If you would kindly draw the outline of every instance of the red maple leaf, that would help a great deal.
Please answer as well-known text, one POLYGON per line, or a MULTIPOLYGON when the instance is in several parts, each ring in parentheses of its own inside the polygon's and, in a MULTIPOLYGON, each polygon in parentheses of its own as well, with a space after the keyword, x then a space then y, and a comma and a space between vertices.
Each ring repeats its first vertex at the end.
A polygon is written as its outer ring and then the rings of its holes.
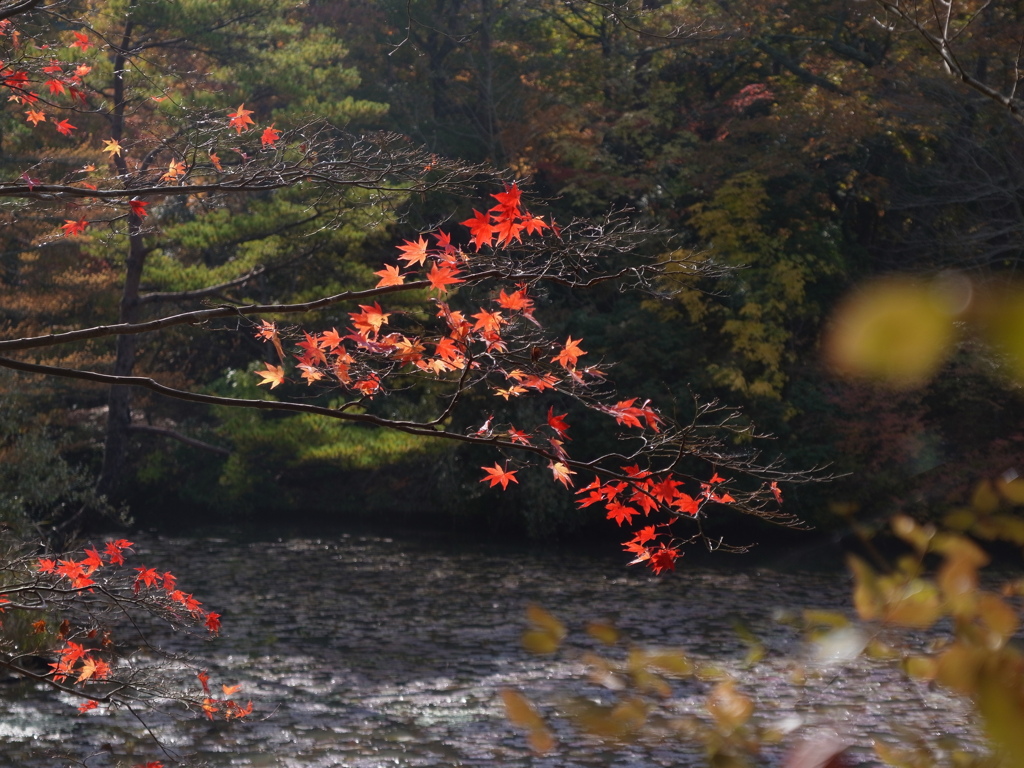
POLYGON ((95 548, 90 548, 85 550, 86 557, 83 559, 82 564, 87 575, 91 575, 96 570, 104 566, 104 563, 100 554, 95 548))
POLYGON ((132 213, 141 218, 145 218, 148 214, 145 209, 149 204, 148 202, 137 200, 130 200, 129 203, 132 213))
POLYGON ((280 131, 276 130, 273 125, 272 125, 264 130, 261 136, 261 142, 262 146, 272 146, 280 139, 280 131))
POLYGON ((54 120, 56 130, 63 135, 68 136, 75 130, 77 130, 77 127, 73 125, 66 119, 60 121, 54 120))
POLYGON ((518 480, 515 477, 517 470, 509 471, 497 463, 492 467, 480 467, 488 474, 479 482, 489 482, 491 488, 500 483, 504 491, 510 482, 518 484, 518 480))
POLYGON ((531 445, 527 433, 516 429, 510 425, 508 432, 508 436, 513 443, 519 443, 525 445, 531 445))
POLYGON ((669 504, 679 495, 678 486, 683 484, 675 479, 669 474, 665 479, 651 486, 650 493, 654 498, 663 503, 669 504))
POLYGON ((509 245, 513 240, 521 242, 521 238, 520 234, 523 229, 523 225, 512 215, 506 216, 498 216, 492 228, 497 237, 497 245, 509 245))
POLYGON ((254 122, 250 116, 254 111, 244 109, 244 103, 242 103, 235 112, 228 114, 229 120, 229 126, 235 129, 238 134, 248 129, 254 122))
POLYGON ((474 217, 461 222, 465 226, 469 228, 471 233, 474 244, 476 250, 479 251, 482 245, 491 245, 495 232, 495 228, 491 223, 489 216, 474 209, 474 217))
POLYGON ((498 201, 498 204, 490 209, 492 211, 498 211, 506 214, 510 216, 518 216, 520 207, 521 191, 518 187, 516 181, 511 184, 506 186, 504 192, 491 195, 498 201))
POLYGON ((686 514, 695 516, 699 513, 700 505, 698 501, 685 493, 678 493, 676 497, 670 502, 671 506, 686 514))
POLYGON ((124 557, 121 551, 134 545, 133 543, 124 539, 119 539, 114 541, 107 541, 105 548, 105 553, 108 557, 110 563, 120 565, 124 564, 124 557))
POLYGON ((154 568, 138 567, 134 569, 139 573, 135 581, 133 587, 136 594, 144 584, 149 589, 156 585, 159 579, 159 575, 154 568))
POLYGON ((206 617, 204 623, 207 628, 211 633, 218 634, 220 629, 220 614, 212 612, 206 614, 206 617))
POLYGON ((450 235, 442 230, 438 230, 433 236, 437 242, 438 247, 442 250, 443 254, 448 255, 457 253, 457 249, 452 245, 450 235))
POLYGON ((84 52, 88 51, 92 44, 90 42, 87 34, 83 32, 72 32, 75 38, 75 42, 71 43, 69 47, 74 48, 79 48, 84 52))
POLYGON ((651 550, 648 560, 649 565, 656 575, 666 571, 675 571, 675 562, 680 555, 678 549, 666 546, 663 544, 659 549, 651 550))
POLYGON ((637 510, 617 502, 613 501, 607 505, 607 512, 606 519, 614 519, 620 527, 624 521, 628 523, 632 523, 632 518, 638 514, 637 510))
POLYGON ((569 428, 569 425, 563 420, 567 415, 567 413, 556 415, 553 410, 553 406, 548 408, 547 423, 561 438, 566 438, 566 432, 569 428))
POLYGON ((74 236, 83 233, 89 223, 87 220, 65 220, 65 224, 62 225, 65 237, 74 236))
POLYGON ((522 220, 523 229, 530 235, 540 233, 544 228, 548 228, 548 225, 544 222, 542 218, 527 214, 522 220))

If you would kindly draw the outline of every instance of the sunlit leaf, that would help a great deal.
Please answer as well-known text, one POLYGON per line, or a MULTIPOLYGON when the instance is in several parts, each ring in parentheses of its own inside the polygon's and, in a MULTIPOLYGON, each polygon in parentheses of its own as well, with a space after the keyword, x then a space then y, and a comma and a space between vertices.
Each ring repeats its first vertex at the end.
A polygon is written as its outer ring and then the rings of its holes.
POLYGON ((712 691, 708 698, 706 705, 708 711, 712 716, 722 731, 731 732, 746 723, 754 712, 754 706, 752 700, 737 690, 735 681, 727 680, 718 684, 712 691))
POLYGON ((914 387, 927 381, 944 359, 954 336, 953 309, 943 293, 926 283, 908 279, 888 279, 874 282, 864 287, 842 304, 833 319, 825 346, 830 361, 839 373, 876 380, 897 388, 914 387))

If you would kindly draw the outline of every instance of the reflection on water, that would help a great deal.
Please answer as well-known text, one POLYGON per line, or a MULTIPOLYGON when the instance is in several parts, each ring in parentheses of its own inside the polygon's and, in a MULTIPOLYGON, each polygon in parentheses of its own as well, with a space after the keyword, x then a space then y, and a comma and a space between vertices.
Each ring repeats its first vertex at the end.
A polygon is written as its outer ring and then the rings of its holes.
MULTIPOLYGON (((841 653, 825 663, 813 659, 798 634, 772 618, 780 610, 805 607, 831 609, 848 607, 850 586, 843 573, 757 571, 737 572, 684 567, 673 578, 657 579, 608 559, 585 555, 454 549, 377 537, 341 536, 241 543, 223 539, 145 539, 136 547, 141 563, 173 570, 186 588, 223 616, 223 637, 211 643, 186 646, 180 636, 164 638, 168 647, 195 652, 217 682, 240 682, 259 713, 244 725, 153 716, 149 724, 166 745, 211 766, 434 766, 439 765, 580 766, 701 765, 700 746, 656 735, 637 744, 609 745, 560 730, 561 748, 555 756, 536 757, 503 718, 498 691, 514 686, 549 710, 566 691, 596 695, 571 653, 554 659, 528 655, 519 644, 524 607, 531 601, 543 605, 576 630, 568 643, 578 654, 593 644, 580 630, 589 619, 609 618, 638 645, 682 647, 695 658, 713 659, 734 673, 764 719, 799 724, 796 734, 827 726, 869 753, 871 738, 903 724, 926 736, 946 734, 972 739, 963 702, 904 678, 889 665, 841 653), (764 660, 746 669, 747 646, 732 627, 738 616, 769 648, 764 660), (810 669, 804 686, 790 684, 797 661, 810 669)), ((24 684, 7 687, 0 702, 0 766, 53 765, 46 752, 69 748, 93 766, 168 759, 125 713, 76 716, 74 706, 24 684)), ((683 683, 663 706, 663 714, 700 713, 709 686, 695 681, 683 683)), ((779 753, 767 753, 765 764, 779 763, 779 753)))

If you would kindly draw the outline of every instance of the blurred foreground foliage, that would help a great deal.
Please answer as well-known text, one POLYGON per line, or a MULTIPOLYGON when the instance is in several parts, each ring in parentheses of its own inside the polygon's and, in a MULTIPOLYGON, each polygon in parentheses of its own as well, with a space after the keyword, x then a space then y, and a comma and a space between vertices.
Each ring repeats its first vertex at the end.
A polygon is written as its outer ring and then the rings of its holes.
MULTIPOLYGON (((634 646, 611 622, 593 621, 585 628, 593 646, 607 649, 577 652, 565 643, 570 632, 559 619, 539 606, 530 605, 522 645, 533 654, 554 654, 563 649, 586 667, 590 680, 605 692, 597 697, 557 695, 555 706, 538 706, 516 690, 501 693, 508 721, 526 734, 530 747, 541 754, 559 750, 553 720, 611 744, 651 738, 681 738, 703 749, 708 765, 718 768, 742 768, 757 764, 767 750, 784 749, 788 768, 848 765, 869 746, 879 760, 895 768, 1021 768, 1024 764, 1024 656, 1018 637, 1024 609, 1024 578, 1003 572, 982 576, 981 571, 992 559, 985 546, 1013 550, 1018 559, 1024 548, 1024 478, 1008 475, 978 483, 968 504, 948 510, 940 524, 921 523, 906 515, 893 516, 884 532, 854 523, 861 554, 849 554, 853 610, 789 610, 776 618, 800 629, 816 658, 849 662, 863 655, 880 663, 894 665, 900 674, 924 684, 940 686, 969 700, 977 727, 990 739, 988 750, 949 737, 937 738, 921 729, 922 712, 889 726, 894 736, 876 737, 867 745, 820 729, 801 732, 801 721, 760 712, 754 696, 725 667, 723 659, 699 660, 682 649, 634 646), (682 684, 704 690, 703 711, 687 715, 661 705, 680 695, 682 684), (899 552, 888 558, 881 553, 895 547, 899 552)), ((742 665, 749 677, 770 651, 739 620, 734 627, 748 650, 742 665)), ((792 658, 788 684, 800 689, 816 671, 792 658)))

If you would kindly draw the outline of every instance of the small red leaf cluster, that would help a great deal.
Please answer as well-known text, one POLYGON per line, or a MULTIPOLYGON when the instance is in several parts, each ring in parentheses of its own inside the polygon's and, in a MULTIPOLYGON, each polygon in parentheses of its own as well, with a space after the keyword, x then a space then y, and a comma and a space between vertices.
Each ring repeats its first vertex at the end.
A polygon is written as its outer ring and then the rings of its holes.
MULTIPOLYGON (((227 720, 240 719, 252 714, 253 710, 252 700, 244 706, 227 698, 212 698, 209 682, 209 673, 205 670, 196 674, 205 695, 201 707, 204 715, 211 720, 221 717, 227 720)), ((241 690, 241 685, 222 685, 222 690, 225 697, 229 697, 241 690)))
MULTIPOLYGON (((134 599, 157 600, 160 608, 171 612, 175 619, 194 625, 204 626, 209 632, 216 634, 220 627, 220 615, 202 608, 201 603, 192 596, 176 588, 176 578, 172 573, 142 566, 134 568, 134 580, 125 566, 125 552, 134 546, 130 540, 119 539, 106 542, 103 551, 93 547, 84 548, 82 557, 77 559, 37 558, 37 573, 55 579, 53 587, 60 588, 66 583, 72 592, 89 593, 97 589, 116 594, 119 581, 124 583, 124 592, 130 592, 134 599)), ((112 650, 113 643, 109 634, 93 627, 73 633, 71 624, 66 618, 55 632, 56 638, 64 644, 55 649, 58 660, 50 665, 52 680, 59 684, 71 679, 78 684, 109 679, 111 673, 111 663, 98 655, 112 650), (71 637, 97 642, 97 647, 89 647, 71 637)), ((81 713, 94 709, 98 701, 88 700, 78 708, 81 713)), ((47 632, 47 621, 40 620, 34 626, 37 633, 47 632)))
MULTIPOLYGON (((379 303, 359 305, 359 311, 349 313, 351 325, 343 335, 335 329, 317 334, 303 332, 304 339, 296 344, 296 368, 307 386, 317 382, 336 385, 370 399, 380 391, 387 376, 403 372, 421 372, 437 377, 464 370, 478 353, 503 353, 508 347, 501 333, 517 314, 534 323, 532 302, 524 285, 509 293, 502 289, 493 307, 482 307, 472 315, 451 308, 442 298, 455 286, 466 281, 466 270, 472 267, 472 257, 452 243, 451 234, 441 230, 431 233, 433 245, 422 235, 397 247, 399 263, 420 269, 419 274, 402 271, 401 265, 386 265, 376 273, 380 278, 377 289, 395 286, 426 287, 438 296, 435 301, 441 330, 430 338, 391 330, 392 313, 384 310, 379 303)), ((549 225, 519 209, 520 190, 514 183, 493 197, 499 200, 497 219, 531 223, 515 231, 536 235, 549 225)), ((282 365, 267 364, 257 373, 272 390, 286 380, 284 353, 275 323, 262 321, 255 336, 275 346, 282 365)), ((553 388, 555 378, 544 379, 511 369, 504 376, 517 382, 512 387, 496 391, 505 398, 532 389, 553 388)), ((584 352, 569 350, 567 360, 584 352)), ((496 245, 505 245, 509 241, 499 238, 496 245)))
POLYGON ((485 214, 474 209, 472 218, 462 222, 470 231, 475 248, 478 252, 483 246, 508 246, 514 241, 521 242, 521 237, 524 232, 529 235, 541 233, 550 226, 540 217, 533 216, 521 208, 521 191, 514 182, 502 193, 492 195, 498 202, 485 214))

